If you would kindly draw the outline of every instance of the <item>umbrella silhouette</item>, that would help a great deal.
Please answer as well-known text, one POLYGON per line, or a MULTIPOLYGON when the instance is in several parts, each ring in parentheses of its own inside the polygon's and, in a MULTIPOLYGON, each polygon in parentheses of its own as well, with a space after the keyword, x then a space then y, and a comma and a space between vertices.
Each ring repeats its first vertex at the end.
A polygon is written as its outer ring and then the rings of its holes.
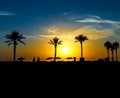
POLYGON ((74 59, 72 57, 68 57, 65 59, 74 59))
POLYGON ((56 59, 62 59, 60 57, 56 57, 56 59))
POLYGON ((55 59, 52 57, 48 57, 48 58, 45 59, 47 60, 55 59))
MULTIPOLYGON (((47 60, 55 59, 52 57, 48 57, 48 58, 45 59, 47 60)), ((56 57, 56 59, 62 59, 60 57, 56 57)))
POLYGON ((23 61, 25 58, 24 57, 20 57, 16 60, 23 61))

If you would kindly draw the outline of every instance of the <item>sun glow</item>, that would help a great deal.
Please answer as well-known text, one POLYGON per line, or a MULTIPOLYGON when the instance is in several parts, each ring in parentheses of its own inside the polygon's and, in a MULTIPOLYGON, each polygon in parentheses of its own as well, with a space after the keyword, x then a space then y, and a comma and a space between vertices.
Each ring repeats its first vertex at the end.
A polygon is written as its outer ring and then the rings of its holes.
POLYGON ((69 53, 69 49, 67 48, 63 48, 62 51, 63 54, 67 55, 69 53))

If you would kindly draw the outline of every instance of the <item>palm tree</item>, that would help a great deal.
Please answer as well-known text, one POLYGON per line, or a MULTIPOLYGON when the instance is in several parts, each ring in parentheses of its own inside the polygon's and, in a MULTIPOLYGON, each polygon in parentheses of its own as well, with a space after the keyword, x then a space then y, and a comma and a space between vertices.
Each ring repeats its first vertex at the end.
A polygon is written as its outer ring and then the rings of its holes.
POLYGON ((117 51, 119 47, 119 43, 118 42, 114 42, 113 44, 115 51, 116 57, 116 61, 118 61, 118 58, 117 51))
POLYGON ((74 42, 80 42, 81 46, 81 61, 83 58, 83 42, 86 40, 88 40, 87 36, 85 36, 82 34, 81 34, 75 37, 75 39, 76 41, 74 42))
POLYGON ((108 56, 108 61, 110 57, 109 52, 110 48, 111 50, 112 43, 108 41, 107 41, 104 43, 104 47, 106 47, 108 56))
POLYGON ((59 38, 55 37, 47 43, 54 45, 55 50, 54 57, 54 61, 56 61, 57 48, 58 45, 62 44, 62 42, 59 38))
POLYGON ((6 34, 5 38, 8 40, 4 42, 8 43, 8 45, 9 47, 12 43, 13 47, 13 50, 14 54, 13 59, 15 63, 16 60, 16 46, 17 46, 19 42, 23 44, 24 44, 26 43, 21 40, 26 38, 22 35, 24 34, 21 34, 17 31, 12 31, 12 33, 8 34, 6 34))
POLYGON ((114 61, 114 51, 115 47, 114 44, 111 44, 111 48, 112 56, 112 61, 114 61))

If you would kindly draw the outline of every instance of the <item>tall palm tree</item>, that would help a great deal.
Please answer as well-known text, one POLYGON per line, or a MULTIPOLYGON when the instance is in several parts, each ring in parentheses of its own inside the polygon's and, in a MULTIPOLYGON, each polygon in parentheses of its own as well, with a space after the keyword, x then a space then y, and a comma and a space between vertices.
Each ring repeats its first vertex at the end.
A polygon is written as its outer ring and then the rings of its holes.
POLYGON ((117 51, 119 47, 119 43, 118 42, 114 42, 113 44, 115 51, 116 57, 116 61, 118 61, 118 58, 117 51))
POLYGON ((57 48, 58 45, 62 44, 62 40, 58 39, 60 38, 55 37, 47 43, 54 45, 55 50, 54 57, 54 61, 56 61, 57 48))
POLYGON ((83 58, 83 42, 86 40, 88 40, 87 36, 85 36, 82 34, 81 34, 75 37, 75 39, 76 41, 74 42, 80 42, 81 46, 81 58, 83 58))
POLYGON ((111 48, 112 56, 112 61, 114 61, 114 51, 115 47, 114 44, 111 44, 111 48))
POLYGON ((8 40, 4 42, 8 43, 8 45, 9 47, 12 43, 13 47, 13 54, 14 52, 13 59, 15 63, 16 60, 16 46, 17 46, 19 42, 23 44, 24 44, 26 43, 21 40, 26 38, 22 35, 24 34, 21 34, 17 31, 12 31, 11 33, 7 34, 6 34, 5 38, 8 40))
POLYGON ((104 43, 104 47, 106 47, 108 56, 108 61, 110 57, 109 52, 110 48, 111 50, 112 43, 108 41, 107 41, 104 43))

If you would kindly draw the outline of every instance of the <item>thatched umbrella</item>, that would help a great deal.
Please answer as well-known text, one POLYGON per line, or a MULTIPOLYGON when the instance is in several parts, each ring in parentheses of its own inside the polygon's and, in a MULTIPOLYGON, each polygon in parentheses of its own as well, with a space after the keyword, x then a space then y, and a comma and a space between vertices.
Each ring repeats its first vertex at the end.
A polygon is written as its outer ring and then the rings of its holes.
POLYGON ((52 57, 48 57, 48 58, 45 59, 47 60, 55 59, 52 57))
MULTIPOLYGON (((48 57, 47 59, 46 57, 46 60, 50 60, 55 58, 52 57, 48 57)), ((56 57, 55 59, 61 59, 60 57, 56 57)))
POLYGON ((56 59, 62 59, 60 57, 56 57, 56 59))
POLYGON ((73 57, 68 57, 65 59, 69 60, 74 58, 73 57))
POLYGON ((16 60, 19 60, 21 62, 26 59, 24 57, 20 57, 16 60))

